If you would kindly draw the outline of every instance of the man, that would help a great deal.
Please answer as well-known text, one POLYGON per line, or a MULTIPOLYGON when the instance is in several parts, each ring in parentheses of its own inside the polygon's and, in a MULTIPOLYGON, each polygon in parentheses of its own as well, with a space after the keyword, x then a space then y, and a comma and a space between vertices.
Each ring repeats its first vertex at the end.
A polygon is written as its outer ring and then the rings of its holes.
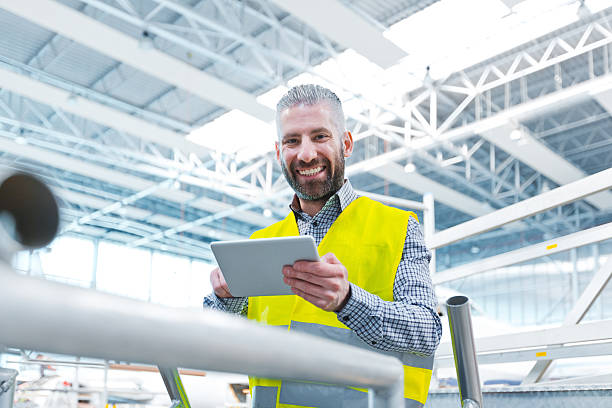
MULTIPOLYGON (((289 184, 295 192, 290 214, 284 220, 253 234, 252 238, 299 235, 312 235, 322 258, 319 262, 299 261, 283 268, 284 281, 297 296, 281 296, 233 298, 220 270, 216 269, 210 274, 214 293, 204 299, 204 306, 247 315, 252 320, 318 335, 398 357, 404 363, 406 408, 424 406, 430 379, 434 353, 441 334, 440 320, 435 312, 436 302, 428 270, 430 255, 424 244, 422 233, 415 214, 386 206, 364 197, 358 197, 351 185, 344 177, 344 159, 352 154, 353 138, 346 129, 341 103, 337 96, 328 89, 314 85, 301 85, 291 89, 278 103, 276 119, 279 139, 276 143, 276 157, 289 184)), ((309 407, 367 407, 367 393, 355 389, 317 384, 255 378, 251 380, 254 407, 304 406, 309 407)))

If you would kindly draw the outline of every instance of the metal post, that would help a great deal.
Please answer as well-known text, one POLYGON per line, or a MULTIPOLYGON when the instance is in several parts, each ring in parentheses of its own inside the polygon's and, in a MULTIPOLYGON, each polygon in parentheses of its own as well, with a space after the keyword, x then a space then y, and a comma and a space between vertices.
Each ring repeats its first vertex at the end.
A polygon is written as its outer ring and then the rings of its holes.
POLYGON ((108 360, 104 360, 104 381, 102 397, 101 406, 104 407, 107 405, 108 401, 108 377, 109 365, 108 360))
POLYGON ((13 404, 15 388, 15 383, 18 372, 15 370, 10 369, 0 368, 0 408, 12 408, 13 404))
POLYGON ((474 342, 469 305, 469 299, 464 296, 455 296, 450 298, 446 302, 457 374, 457 378, 459 387, 461 402, 463 408, 482 408, 482 395, 474 342))
POLYGON ((75 408, 78 408, 79 392, 80 385, 79 384, 79 367, 80 357, 78 356, 77 355, 76 360, 77 364, 75 364, 75 372, 74 381, 72 387, 74 391, 73 399, 75 403, 75 408))
POLYGON ((178 370, 175 368, 166 368, 160 366, 158 368, 167 390, 173 407, 180 408, 191 408, 190 404, 184 389, 178 370))
MULTIPOLYGON (((432 193, 425 193, 423 197, 424 210, 423 211, 423 221, 424 235, 426 242, 431 240, 435 233, 435 205, 434 198, 432 193)), ((432 275, 436 273, 436 248, 431 248, 428 243, 428 247, 431 252, 430 271, 432 275)))

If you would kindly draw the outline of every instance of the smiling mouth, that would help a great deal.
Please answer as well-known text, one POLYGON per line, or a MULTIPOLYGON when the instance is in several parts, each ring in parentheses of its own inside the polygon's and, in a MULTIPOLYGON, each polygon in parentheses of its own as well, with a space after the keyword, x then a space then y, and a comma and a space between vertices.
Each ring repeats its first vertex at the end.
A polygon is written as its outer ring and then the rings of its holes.
POLYGON ((303 176, 312 176, 317 174, 324 170, 324 166, 320 166, 311 169, 299 170, 297 170, 298 174, 299 174, 303 176))

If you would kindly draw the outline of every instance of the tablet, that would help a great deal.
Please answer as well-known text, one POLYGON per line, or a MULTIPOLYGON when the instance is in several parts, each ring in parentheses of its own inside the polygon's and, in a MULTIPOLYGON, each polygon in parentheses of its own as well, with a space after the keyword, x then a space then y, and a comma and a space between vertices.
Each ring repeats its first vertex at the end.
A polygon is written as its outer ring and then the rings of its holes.
POLYGON ((286 265, 290 265, 299 260, 320 261, 314 240, 311 236, 293 236, 291 237, 268 238, 218 242, 211 242, 211 248, 229 288, 231 294, 236 297, 257 296, 293 295, 290 287, 283 282, 282 267, 286 265))

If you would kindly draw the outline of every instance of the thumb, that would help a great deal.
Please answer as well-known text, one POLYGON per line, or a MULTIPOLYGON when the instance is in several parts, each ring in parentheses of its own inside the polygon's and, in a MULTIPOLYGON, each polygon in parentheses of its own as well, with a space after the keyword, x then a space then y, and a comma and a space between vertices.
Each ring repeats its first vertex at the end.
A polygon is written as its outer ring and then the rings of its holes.
POLYGON ((322 262, 324 262, 330 264, 341 264, 341 263, 333 253, 329 252, 330 253, 327 253, 321 257, 322 262))

